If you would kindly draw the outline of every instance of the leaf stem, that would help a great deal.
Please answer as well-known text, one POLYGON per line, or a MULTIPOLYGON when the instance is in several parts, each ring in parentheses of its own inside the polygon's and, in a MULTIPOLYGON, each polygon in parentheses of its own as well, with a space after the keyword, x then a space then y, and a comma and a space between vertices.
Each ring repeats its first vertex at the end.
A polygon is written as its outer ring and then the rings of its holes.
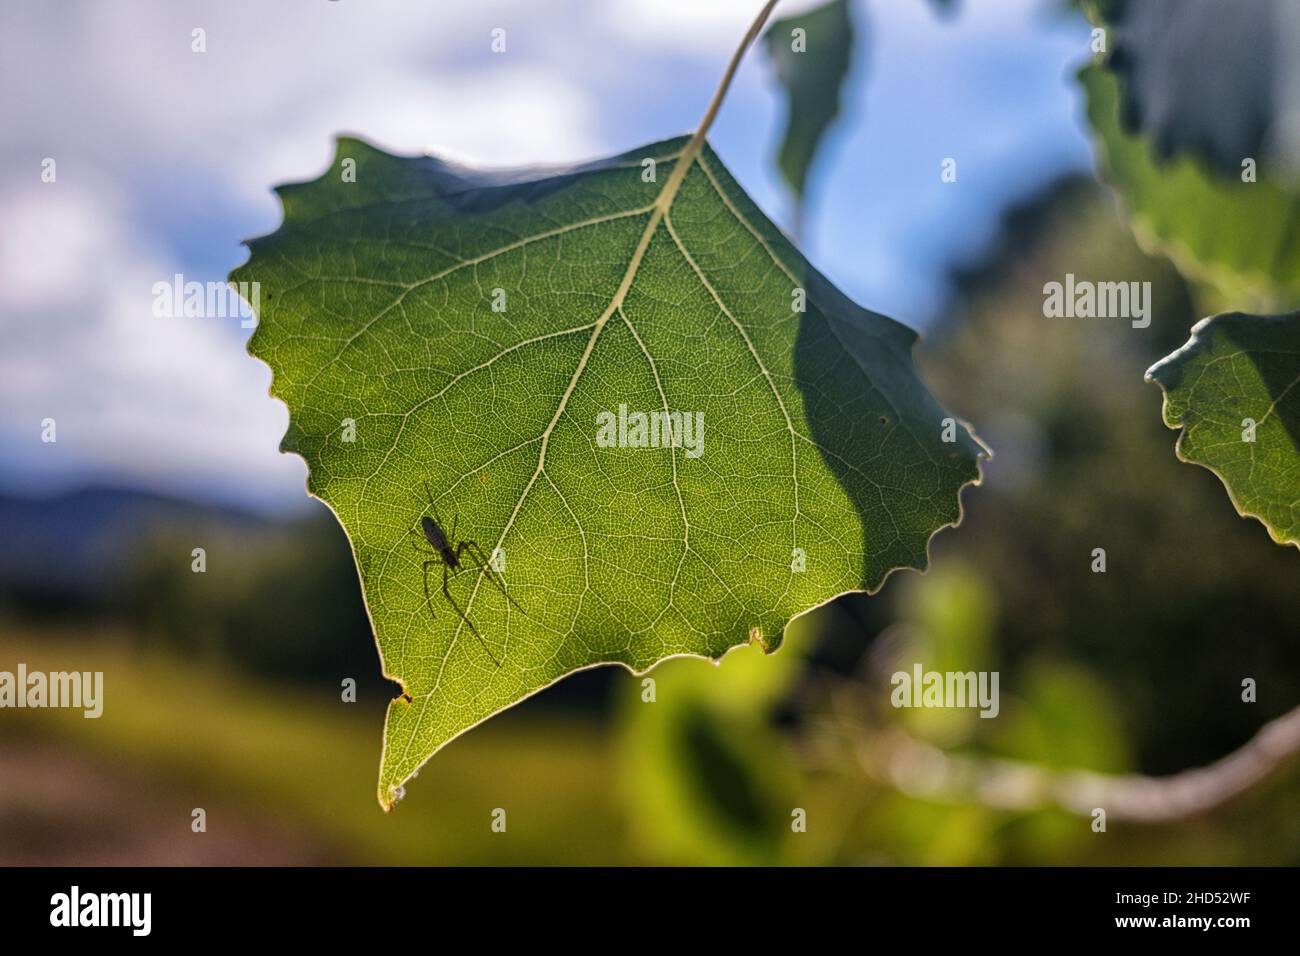
POLYGON ((690 150, 693 145, 697 150, 699 142, 703 141, 719 110, 745 52, 758 36, 771 13, 779 0, 767 0, 732 56, 720 83, 687 149, 690 150))
MULTIPOLYGON (((1265 725, 1243 746, 1210 764, 1162 777, 1057 769, 1022 760, 951 753, 898 730, 871 729, 854 722, 832 718, 825 727, 824 744, 846 741, 866 775, 906 793, 949 802, 974 803, 1004 811, 1028 812, 1054 807, 1076 816, 1089 817, 1102 806, 1110 819, 1154 824, 1167 823, 1207 813, 1243 795, 1300 758, 1300 705, 1265 725)), ((851 684, 844 688, 856 694, 860 689, 851 684)))
POLYGON ((706 111, 693 135, 684 148, 656 203, 656 211, 652 219, 650 232, 669 208, 685 176, 701 147, 726 95, 744 53, 759 34, 772 11, 780 0, 767 0, 732 56, 720 83, 713 96, 706 111))

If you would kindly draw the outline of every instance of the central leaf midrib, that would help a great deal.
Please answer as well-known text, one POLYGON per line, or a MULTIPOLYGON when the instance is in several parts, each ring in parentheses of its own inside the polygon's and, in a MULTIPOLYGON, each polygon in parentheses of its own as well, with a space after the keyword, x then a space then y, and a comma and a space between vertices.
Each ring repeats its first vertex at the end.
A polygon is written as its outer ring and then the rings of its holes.
MULTIPOLYGON (((582 375, 604 328, 613 314, 620 310, 652 239, 685 178, 686 171, 694 161, 703 140, 697 133, 682 151, 652 209, 646 226, 635 248, 619 285, 595 325, 568 385, 560 397, 554 414, 542 433, 537 466, 520 494, 515 506, 497 539, 494 550, 502 546, 538 478, 544 471, 550 437, 582 375)), ((462 632, 466 620, 460 618, 440 662, 437 678, 426 697, 424 706, 438 689, 450 654, 462 632)), ((482 583, 480 573, 466 602, 465 617, 469 615, 482 583)), ((414 741, 420 722, 418 718, 410 739, 414 741)))
MULTIPOLYGON (((703 148, 707 133, 719 108, 745 49, 754 39, 776 2, 769 0, 733 56, 699 126, 684 147, 655 203, 649 219, 614 295, 595 325, 568 385, 561 396, 554 414, 542 434, 537 466, 522 491, 494 546, 494 552, 502 546, 539 476, 544 473, 549 440, 573 393, 609 319, 620 310, 651 241, 667 214, 688 172, 703 148)), ((481 573, 476 579, 462 615, 442 657, 433 686, 425 696, 421 709, 403 752, 404 760, 418 732, 429 702, 440 686, 451 652, 460 636, 481 586, 481 573)), ((741 333, 751 354, 758 363, 776 398, 791 435, 792 477, 797 489, 797 436, 780 395, 748 337, 723 305, 722 310, 741 333)), ((797 535, 798 506, 796 494, 796 506, 792 524, 792 535, 797 535)), ((670 238, 685 255, 685 249, 669 228, 670 238)), ((719 297, 705 281, 706 288, 721 307, 719 297)), ((692 261, 692 267, 701 281, 704 276, 692 261)))
MULTIPOLYGON (((541 434, 527 443, 540 442, 537 465, 519 495, 515 505, 493 548, 502 547, 538 479, 544 474, 550 438, 582 376, 606 325, 615 314, 621 314, 644 353, 645 347, 622 308, 656 232, 663 226, 669 238, 722 313, 740 333, 746 348, 757 365, 776 401, 791 439, 791 479, 795 487, 791 529, 792 540, 797 544, 797 525, 799 517, 797 440, 801 438, 819 447, 796 429, 775 383, 744 328, 723 303, 672 227, 668 213, 692 165, 698 160, 700 169, 728 212, 763 249, 785 275, 793 279, 790 269, 741 213, 734 207, 700 155, 704 140, 692 140, 680 153, 669 177, 652 206, 639 208, 651 214, 611 300, 593 325, 591 333, 568 384, 560 397, 553 415, 541 434)), ((465 620, 459 619, 442 656, 436 678, 423 697, 422 709, 407 743, 407 750, 417 736, 425 708, 438 690, 452 651, 463 632, 465 620)), ((685 545, 688 540, 689 521, 678 483, 675 457, 673 461, 673 482, 682 515, 685 545)), ((466 602, 465 615, 470 613, 482 583, 480 574, 466 602)), ((667 398, 656 375, 656 386, 667 411, 667 398)), ((685 546, 674 575, 674 584, 686 555, 685 546)), ((646 353, 653 369, 653 359, 646 353)))

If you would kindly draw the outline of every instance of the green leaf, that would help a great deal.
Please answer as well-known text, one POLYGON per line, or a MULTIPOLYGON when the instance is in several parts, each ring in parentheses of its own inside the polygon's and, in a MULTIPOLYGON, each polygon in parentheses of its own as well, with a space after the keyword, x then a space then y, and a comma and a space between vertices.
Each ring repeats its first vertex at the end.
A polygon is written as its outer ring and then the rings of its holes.
POLYGON ((801 201, 805 194, 808 174, 825 133, 839 112, 841 91, 850 66, 854 31, 847 0, 833 0, 803 14, 775 21, 764 37, 766 49, 787 96, 787 116, 778 156, 778 165, 786 181, 801 201))
POLYGON ((1184 275, 1214 286, 1224 298, 1244 307, 1267 311, 1291 308, 1300 302, 1300 196, 1272 180, 1261 167, 1258 182, 1215 176, 1203 163, 1187 155, 1159 164, 1147 139, 1122 132, 1117 111, 1117 84, 1114 76, 1093 64, 1079 74, 1088 97, 1087 113, 1098 143, 1100 172, 1123 196, 1136 235, 1146 250, 1167 255, 1184 275))
POLYGON ((568 171, 486 173, 431 158, 397 158, 355 139, 341 139, 331 170, 314 182, 280 188, 285 220, 278 232, 251 243, 252 256, 231 280, 260 282, 262 309, 249 349, 274 370, 272 391, 291 411, 283 446, 310 465, 309 491, 332 508, 351 540, 384 671, 405 689, 388 710, 378 794, 386 808, 432 753, 477 723, 581 668, 615 662, 639 672, 674 654, 717 657, 751 639, 774 651, 790 618, 852 589, 876 589, 892 568, 924 566, 930 535, 960 517, 959 490, 978 478, 979 441, 947 418, 921 382, 912 361, 913 331, 852 303, 809 265, 744 193, 700 135, 673 139, 568 171), (626 411, 701 413, 703 450, 600 446, 597 422, 626 411), (419 520, 435 511, 448 534, 478 543, 443 593, 442 568, 430 565, 427 601, 419 520), (499 547, 506 559, 499 579, 478 569, 499 547), (792 571, 794 548, 807 554, 806 571, 792 571))
POLYGON ((1208 467, 1221 479, 1239 513, 1261 520, 1277 543, 1300 546, 1300 386, 1300 314, 1265 316, 1228 313, 1205 319, 1193 328, 1190 342, 1149 369, 1146 378, 1159 384, 1165 392, 1164 417, 1170 428, 1183 429, 1176 446, 1179 458, 1208 467))

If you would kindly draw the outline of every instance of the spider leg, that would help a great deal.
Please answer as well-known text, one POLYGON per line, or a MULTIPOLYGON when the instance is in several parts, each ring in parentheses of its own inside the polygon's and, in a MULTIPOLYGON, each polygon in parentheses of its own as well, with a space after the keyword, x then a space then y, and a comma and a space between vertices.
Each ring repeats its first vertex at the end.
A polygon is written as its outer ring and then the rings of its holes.
POLYGON ((424 586, 425 602, 432 618, 436 620, 436 613, 433 608, 431 596, 429 589, 429 580, 428 573, 430 567, 441 562, 435 560, 422 562, 422 574, 424 586))
POLYGON ((423 541, 423 535, 418 531, 414 529, 408 529, 408 535, 415 535, 414 539, 410 539, 413 547, 418 553, 425 554, 432 554, 436 555, 438 553, 430 549, 421 547, 419 542, 423 541))
POLYGON ((484 651, 499 669, 502 664, 493 653, 480 633, 469 618, 452 597, 449 590, 449 579, 450 565, 443 563, 443 583, 442 590, 445 597, 478 640, 484 651))
POLYGON ((477 564, 476 568, 506 599, 510 604, 527 617, 527 612, 509 595, 505 586, 497 574, 492 568, 489 560, 478 543, 472 540, 468 540, 459 543, 456 550, 457 558, 463 552, 468 552, 477 564))

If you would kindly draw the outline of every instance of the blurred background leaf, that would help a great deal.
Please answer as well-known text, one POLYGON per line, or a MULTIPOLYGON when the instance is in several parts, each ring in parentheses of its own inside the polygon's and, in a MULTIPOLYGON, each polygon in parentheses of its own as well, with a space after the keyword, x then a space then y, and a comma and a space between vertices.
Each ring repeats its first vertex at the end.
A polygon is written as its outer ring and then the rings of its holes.
POLYGON ((832 0, 802 14, 774 21, 764 35, 764 46, 785 95, 786 116, 776 164, 795 196, 796 210, 794 234, 799 237, 806 204, 809 174, 823 144, 828 130, 840 112, 842 92, 851 67, 856 31, 848 0, 832 0))
POLYGON ((767 657, 757 644, 735 649, 717 664, 687 659, 664 662, 648 676, 654 681, 654 701, 647 700, 642 687, 621 692, 621 789, 634 821, 632 836, 647 857, 661 863, 728 864, 768 864, 778 862, 799 794, 799 771, 788 741, 774 724, 775 709, 798 675, 807 642, 788 638, 803 636, 797 623, 781 649, 767 657))
POLYGON ((1244 157, 1269 163, 1294 178, 1300 168, 1300 79, 1291 73, 1300 49, 1300 9, 1286 0, 1236 0, 1229 9, 1219 0, 1111 0, 1094 5, 1094 14, 1111 28, 1107 66, 1120 79, 1122 120, 1125 132, 1145 134, 1160 162, 1182 153, 1193 153, 1221 175, 1238 178, 1244 157))
POLYGON ((1161 163, 1146 138, 1121 130, 1117 102, 1120 88, 1115 76, 1094 64, 1080 74, 1088 99, 1088 116, 1097 139, 1099 167, 1104 178, 1119 192, 1133 227, 1146 249, 1168 255, 1184 275, 1208 288, 1203 312, 1232 308, 1271 312, 1300 302, 1300 195, 1267 165, 1258 167, 1258 181, 1244 182, 1239 159, 1235 174, 1219 174, 1194 155, 1181 155, 1161 163))

